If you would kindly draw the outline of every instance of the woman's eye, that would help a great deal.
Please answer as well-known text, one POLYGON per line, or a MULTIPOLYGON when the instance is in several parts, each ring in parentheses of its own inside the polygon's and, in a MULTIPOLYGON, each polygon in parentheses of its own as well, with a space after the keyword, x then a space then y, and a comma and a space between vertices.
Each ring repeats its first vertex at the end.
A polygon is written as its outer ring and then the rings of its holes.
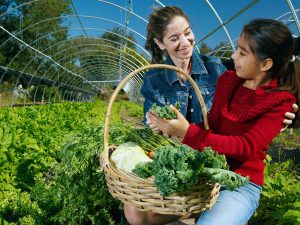
POLYGON ((189 31, 184 34, 187 36, 191 34, 192 33, 189 31))

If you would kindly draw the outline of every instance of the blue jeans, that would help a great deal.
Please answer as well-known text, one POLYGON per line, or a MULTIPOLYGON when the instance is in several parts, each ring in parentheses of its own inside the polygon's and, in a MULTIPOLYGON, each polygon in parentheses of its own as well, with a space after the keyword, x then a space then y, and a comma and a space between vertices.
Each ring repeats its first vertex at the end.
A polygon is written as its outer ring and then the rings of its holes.
POLYGON ((233 191, 228 191, 225 187, 221 187, 220 194, 216 202, 210 210, 207 210, 202 213, 199 218, 196 225, 245 225, 254 213, 259 204, 259 201, 262 188, 254 183, 248 183, 250 184, 241 187, 233 191))

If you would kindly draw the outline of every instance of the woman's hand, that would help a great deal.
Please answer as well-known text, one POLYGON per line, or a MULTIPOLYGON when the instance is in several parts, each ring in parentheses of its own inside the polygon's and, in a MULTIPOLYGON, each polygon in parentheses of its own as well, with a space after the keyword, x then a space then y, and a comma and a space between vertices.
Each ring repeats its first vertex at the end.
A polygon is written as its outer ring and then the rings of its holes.
POLYGON ((157 117, 159 116, 148 112, 146 115, 147 121, 149 120, 154 125, 151 125, 157 128, 157 129, 162 131, 164 135, 169 136, 185 137, 184 136, 188 130, 189 124, 189 123, 185 118, 174 106, 170 105, 171 109, 176 113, 177 117, 177 119, 168 120, 157 117))
POLYGON ((153 123, 151 119, 147 116, 148 112, 146 115, 146 123, 152 131, 156 133, 160 134, 163 132, 156 126, 157 125, 153 123))
POLYGON ((285 120, 284 118, 283 123, 284 127, 281 130, 281 132, 285 130, 288 126, 292 124, 294 117, 295 119, 295 114, 299 109, 298 105, 297 104, 293 104, 292 107, 292 109, 293 113, 289 112, 286 112, 285 115, 285 120))

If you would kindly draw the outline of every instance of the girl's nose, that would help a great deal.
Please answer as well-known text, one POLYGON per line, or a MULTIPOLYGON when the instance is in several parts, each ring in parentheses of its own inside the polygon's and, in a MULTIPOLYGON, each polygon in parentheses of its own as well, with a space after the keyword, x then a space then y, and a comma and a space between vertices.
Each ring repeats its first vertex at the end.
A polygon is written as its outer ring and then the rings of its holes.
POLYGON ((236 53, 236 51, 234 51, 231 56, 232 59, 235 59, 236 53))

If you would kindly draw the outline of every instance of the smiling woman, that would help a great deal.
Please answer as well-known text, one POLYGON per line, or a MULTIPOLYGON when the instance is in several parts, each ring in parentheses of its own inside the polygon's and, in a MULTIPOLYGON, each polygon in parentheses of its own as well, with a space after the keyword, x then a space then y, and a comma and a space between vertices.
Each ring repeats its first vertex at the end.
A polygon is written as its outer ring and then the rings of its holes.
MULTIPOLYGON (((211 105, 213 96, 215 91, 215 87, 218 76, 226 69, 219 59, 206 56, 193 51, 194 43, 194 34, 189 24, 189 20, 182 10, 176 7, 165 7, 156 9, 150 16, 147 29, 148 33, 147 36, 146 49, 150 51, 152 55, 152 63, 163 63, 169 65, 174 65, 182 69, 192 77, 201 91, 208 111, 211 105)), ((197 123, 202 122, 202 115, 199 102, 197 100, 195 92, 191 87, 190 83, 185 81, 180 75, 173 71, 162 69, 150 70, 145 76, 144 74, 144 83, 141 92, 145 99, 144 106, 144 113, 148 112, 154 102, 160 106, 167 104, 171 104, 180 103, 180 111, 187 117, 190 122, 197 123)))

